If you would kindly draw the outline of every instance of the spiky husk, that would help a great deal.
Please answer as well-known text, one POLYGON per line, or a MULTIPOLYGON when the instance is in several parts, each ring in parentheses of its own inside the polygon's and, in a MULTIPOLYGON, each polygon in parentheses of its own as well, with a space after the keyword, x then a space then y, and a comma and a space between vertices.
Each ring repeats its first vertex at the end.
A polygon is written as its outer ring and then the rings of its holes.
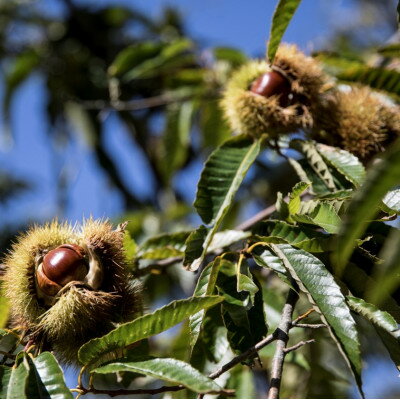
POLYGON ((21 235, 4 261, 6 268, 4 279, 5 294, 10 301, 13 324, 45 349, 51 349, 57 352, 60 359, 67 363, 74 363, 80 346, 90 339, 105 334, 119 323, 133 319, 142 309, 139 286, 131 283, 128 274, 129 265, 123 250, 123 230, 114 230, 109 221, 86 220, 81 229, 72 227, 68 224, 61 224, 56 221, 41 227, 36 225, 25 234, 21 235), (34 277, 37 260, 43 252, 50 250, 64 243, 82 245, 92 249, 100 260, 104 274, 103 282, 99 290, 92 290, 83 286, 73 285, 63 288, 54 306, 46 307, 37 296, 34 277))
POLYGON ((367 88, 359 88, 355 87, 348 91, 341 91, 337 90, 328 95, 315 112, 315 123, 312 132, 312 136, 315 140, 344 149, 352 153, 365 163, 372 159, 375 155, 381 152, 400 135, 400 113, 398 108, 389 106, 385 104, 367 88))
POLYGON ((255 137, 265 134, 269 137, 275 137, 281 134, 296 132, 301 129, 310 128, 313 122, 312 113, 309 107, 318 99, 326 84, 326 78, 317 61, 304 55, 293 45, 282 45, 277 52, 273 67, 265 61, 250 61, 233 74, 227 85, 221 104, 227 119, 233 131, 237 133, 243 133, 255 137), (275 95, 267 98, 249 91, 250 84, 261 75, 273 69, 280 71, 290 79, 293 97, 292 104, 286 107, 281 107, 279 103, 279 96, 275 95))

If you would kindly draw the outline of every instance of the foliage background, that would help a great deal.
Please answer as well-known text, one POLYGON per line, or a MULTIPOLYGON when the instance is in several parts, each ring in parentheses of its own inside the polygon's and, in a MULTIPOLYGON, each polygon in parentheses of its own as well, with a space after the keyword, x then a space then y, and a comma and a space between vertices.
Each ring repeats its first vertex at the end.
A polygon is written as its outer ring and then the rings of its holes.
MULTIPOLYGON (((99 147, 87 140, 88 131, 75 113, 71 120, 61 118, 52 125, 51 120, 60 110, 46 110, 46 101, 60 93, 61 78, 53 87, 46 87, 46 75, 43 71, 34 73, 15 89, 10 105, 10 121, 3 110, 0 161, 0 222, 2 251, 7 247, 13 234, 33 222, 41 222, 56 217, 73 221, 89 216, 132 220, 131 233, 139 241, 160 232, 199 225, 191 207, 202 164, 212 148, 227 136, 226 129, 221 125, 207 126, 198 115, 191 132, 193 145, 181 166, 168 177, 162 176, 163 155, 152 153, 153 144, 158 145, 166 130, 165 106, 150 109, 149 116, 143 116, 147 111, 137 111, 135 117, 147 119, 143 129, 131 130, 111 111, 101 112, 102 128, 99 147), (115 168, 115 175, 107 173, 104 167, 107 163, 115 168)), ((205 65, 215 67, 212 48, 219 46, 235 47, 250 57, 263 57, 275 3, 256 0, 249 2, 223 0, 161 1, 97 1, 73 1, 43 0, 45 1, 3 2, 0 23, 6 28, 0 38, 0 52, 3 77, 0 88, 3 100, 7 93, 6 78, 15 55, 23 47, 32 48, 43 40, 40 25, 52 26, 55 36, 62 23, 58 25, 53 21, 66 21, 72 4, 79 9, 87 7, 90 12, 117 6, 140 11, 146 17, 156 21, 156 25, 144 30, 144 35, 151 40, 179 35, 190 37, 195 43, 195 68, 205 65)), ((285 41, 295 43, 308 52, 320 49, 355 52, 386 41, 395 33, 397 17, 392 13, 394 1, 340 1, 314 0, 303 1, 284 37, 285 41)), ((240 221, 275 201, 276 190, 287 192, 293 182, 292 171, 277 158, 267 156, 251 172, 244 189, 239 194, 240 202, 230 216, 230 221, 240 221)), ((165 284, 160 279, 149 282, 149 308, 153 309, 168 301, 191 294, 193 277, 173 270, 165 284)), ((384 397, 386 391, 392 396, 390 385, 396 383, 397 372, 395 368, 375 354, 369 357, 364 379, 367 397, 384 397)), ((121 47, 129 44, 129 36, 139 36, 143 33, 133 20, 121 30, 126 36, 114 38, 103 49, 110 62, 121 47)), ((99 92, 87 93, 95 88, 84 81, 77 84, 80 94, 90 100, 107 100, 108 92, 101 75, 96 85, 99 92)), ((164 88, 165 80, 160 78, 148 93, 145 89, 128 89, 126 96, 148 97, 158 95, 164 88)), ((61 43, 54 40, 53 55, 62 50, 61 43)), ((50 67, 47 74, 57 77, 57 70, 50 67)), ((97 38, 100 44, 103 39, 100 33, 97 38)), ((59 101, 72 100, 60 96, 59 101)), ((78 38, 84 40, 84 35, 78 33, 78 38)))

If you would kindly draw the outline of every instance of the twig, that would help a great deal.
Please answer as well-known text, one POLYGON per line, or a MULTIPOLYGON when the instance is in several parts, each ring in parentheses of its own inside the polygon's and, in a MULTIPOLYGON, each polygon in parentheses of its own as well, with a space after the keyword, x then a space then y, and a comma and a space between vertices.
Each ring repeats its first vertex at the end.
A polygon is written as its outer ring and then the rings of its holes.
MULTIPOLYGON (((153 395, 166 392, 174 392, 179 391, 185 389, 185 386, 181 385, 174 386, 164 386, 154 389, 131 389, 133 390, 125 389, 108 390, 98 389, 93 388, 95 387, 88 388, 80 387, 82 388, 72 390, 78 392, 80 396, 90 393, 95 395, 100 394, 105 394, 111 397, 133 395, 139 395, 146 394, 153 395)), ((206 393, 211 394, 218 394, 228 396, 234 395, 234 390, 228 390, 212 391, 206 393)))
POLYGON ((300 321, 304 319, 310 315, 311 313, 315 311, 314 308, 310 308, 308 311, 301 315, 296 318, 293 322, 293 324, 296 324, 300 321))
POLYGON ((303 328, 316 329, 328 327, 324 324, 298 324, 293 322, 292 325, 293 328, 303 328))
POLYGON ((311 339, 306 341, 301 341, 295 345, 292 346, 283 350, 285 354, 287 354, 298 349, 303 346, 307 344, 315 343, 315 339, 311 339))
POLYGON ((236 365, 245 360, 253 354, 274 341, 277 340, 276 329, 274 332, 259 342, 255 345, 251 347, 243 353, 233 358, 232 360, 225 364, 216 371, 208 376, 211 379, 215 379, 232 368, 236 365))
POLYGON ((290 289, 282 313, 279 325, 276 331, 278 335, 274 357, 272 361, 270 386, 268 394, 268 399, 276 399, 279 397, 279 393, 282 376, 286 345, 289 339, 288 333, 292 325, 292 316, 295 305, 299 297, 297 293, 292 289, 290 289))
POLYGON ((276 211, 276 205, 272 205, 262 210, 249 219, 243 222, 234 228, 236 230, 242 230, 244 231, 248 229, 257 223, 268 217, 276 211))
MULTIPOLYGON (((114 100, 112 101, 97 100, 93 101, 84 101, 79 103, 86 109, 93 110, 97 110, 112 109, 118 111, 135 111, 140 110, 166 105, 173 103, 185 102, 185 101, 193 99, 194 95, 174 96, 170 94, 162 94, 162 95, 150 97, 142 99, 127 101, 114 100)), ((203 100, 218 98, 215 96, 209 95, 207 96, 203 96, 203 100)))

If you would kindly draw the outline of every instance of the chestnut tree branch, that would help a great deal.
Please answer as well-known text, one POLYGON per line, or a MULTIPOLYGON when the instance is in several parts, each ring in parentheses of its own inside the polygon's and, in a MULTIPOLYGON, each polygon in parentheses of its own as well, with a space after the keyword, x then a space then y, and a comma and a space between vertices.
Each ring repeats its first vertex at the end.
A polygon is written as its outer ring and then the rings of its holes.
MULTIPOLYGON (((158 388, 152 389, 131 389, 133 390, 125 389, 108 390, 102 389, 95 389, 94 387, 88 388, 83 387, 73 390, 78 392, 80 396, 90 393, 96 395, 100 394, 101 395, 105 394, 111 397, 121 396, 136 395, 142 395, 146 394, 153 395, 166 392, 173 392, 180 391, 186 388, 182 385, 177 385, 173 386, 163 386, 158 388)), ((234 390, 223 390, 219 391, 206 392, 212 394, 218 394, 226 396, 230 396, 234 395, 234 390)))
POLYGON ((276 399, 279 397, 279 393, 283 370, 284 360, 286 354, 285 349, 289 339, 289 331, 292 326, 292 317, 294 309, 299 297, 297 293, 292 289, 290 289, 282 312, 280 323, 276 331, 277 338, 276 349, 272 362, 270 386, 268 394, 268 399, 276 399))

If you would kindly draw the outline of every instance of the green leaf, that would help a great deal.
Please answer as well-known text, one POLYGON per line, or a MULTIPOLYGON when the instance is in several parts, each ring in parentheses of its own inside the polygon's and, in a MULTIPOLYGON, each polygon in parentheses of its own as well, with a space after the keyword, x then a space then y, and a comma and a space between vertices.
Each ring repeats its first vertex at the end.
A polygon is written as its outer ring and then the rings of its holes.
MULTIPOLYGON (((209 264, 205 267, 201 273, 196 285, 193 296, 197 297, 206 296, 212 295, 214 291, 217 277, 221 263, 223 259, 223 256, 218 256, 209 264)), ((189 318, 190 340, 190 346, 192 350, 197 341, 200 334, 201 327, 206 313, 205 310, 202 310, 197 313, 190 316, 189 318)))
POLYGON ((218 60, 228 61, 231 65, 231 66, 235 68, 240 66, 241 65, 246 62, 247 58, 245 54, 242 52, 234 48, 226 47, 217 47, 213 49, 214 55, 214 57, 218 60))
POLYGON ((268 58, 271 64, 273 63, 276 53, 282 38, 289 24, 301 1, 302 0, 280 0, 274 13, 272 21, 270 37, 268 45, 268 58))
POLYGON ((219 250, 217 249, 222 249, 249 237, 251 234, 250 232, 233 230, 225 230, 216 233, 213 238, 209 246, 208 250, 209 252, 219 250))
POLYGON ((258 282, 253 275, 252 280, 259 290, 253 295, 246 291, 237 292, 237 272, 236 267, 237 259, 237 255, 232 254, 229 258, 222 259, 217 280, 217 287, 220 294, 224 296, 224 301, 222 305, 222 314, 225 325, 228 331, 228 340, 233 350, 237 353, 243 352, 263 338, 266 334, 268 329, 266 324, 263 307, 262 291, 258 282))
POLYGON ((306 293, 311 303, 315 305, 316 310, 321 314, 321 318, 328 326, 329 331, 331 335, 348 364, 355 378, 360 391, 362 394, 361 383, 361 368, 360 345, 356 325, 339 287, 332 276, 321 261, 313 255, 302 250, 296 249, 289 245, 275 245, 271 244, 270 246, 275 253, 283 262, 286 268, 302 290, 306 293))
POLYGON ((205 224, 218 224, 226 212, 247 171, 259 153, 260 147, 260 141, 254 140, 246 136, 242 135, 231 138, 214 151, 206 162, 199 182, 194 206, 205 224))
POLYGON ((214 151, 206 162, 199 182, 194 206, 205 224, 211 224, 212 226, 204 242, 202 255, 190 266, 191 271, 197 269, 205 255, 214 235, 231 205, 234 197, 248 170, 256 158, 260 150, 260 140, 255 140, 246 136, 242 135, 231 138, 214 151))
POLYGON ((371 67, 361 62, 348 59, 327 54, 320 54, 317 58, 325 64, 328 72, 336 76, 339 80, 347 82, 358 82, 378 90, 382 90, 400 97, 400 73, 394 69, 388 69, 381 67, 371 67))
POLYGON ((92 372, 106 374, 124 371, 133 372, 154 377, 165 381, 184 386, 198 393, 218 392, 222 388, 212 380, 205 376, 188 364, 179 360, 168 358, 156 358, 148 360, 132 362, 122 362, 109 364, 96 369, 92 372))
POLYGON ((259 246, 254 248, 251 253, 255 262, 260 266, 271 270, 275 272, 281 280, 291 287, 292 285, 290 281, 290 277, 280 258, 273 254, 269 249, 259 246))
POLYGON ((139 43, 135 44, 124 49, 118 54, 114 61, 108 69, 108 73, 113 76, 121 75, 125 73, 129 70, 140 64, 145 61, 156 56, 161 50, 163 45, 160 43, 156 43, 152 41, 146 41, 139 43))
POLYGON ((378 53, 386 57, 400 57, 400 43, 391 43, 391 44, 381 47, 378 49, 377 50, 378 53))
POLYGON ((161 259, 178 256, 183 256, 186 247, 185 243, 191 232, 181 231, 183 232, 170 233, 158 235, 150 238, 140 245, 137 255, 137 258, 146 259, 161 259))
MULTIPOLYGON (((331 192, 337 190, 334 178, 324 160, 316 148, 316 144, 312 141, 306 141, 295 139, 290 142, 290 147, 298 151, 304 155, 309 165, 313 171, 318 177, 326 186, 331 192)), ((314 180, 310 179, 308 180, 312 182, 314 180)))
POLYGON ((378 327, 392 334, 395 338, 399 339, 400 335, 400 331, 397 323, 393 317, 389 313, 380 310, 374 305, 366 302, 362 299, 355 297, 351 296, 347 296, 347 301, 351 309, 355 311, 361 315, 369 321, 378 327))
MULTIPOLYGON (((193 43, 189 39, 183 38, 185 39, 179 39, 167 45, 164 45, 160 52, 152 58, 147 58, 124 74, 122 81, 124 82, 128 82, 135 79, 150 78, 160 73, 161 69, 165 71, 172 66, 187 64, 189 60, 185 57, 183 57, 183 53, 184 53, 193 47, 193 43)), ((193 58, 190 54, 189 58, 193 58)))
POLYGON ((251 300, 251 304, 254 304, 254 296, 258 291, 258 286, 254 283, 252 274, 250 272, 249 266, 246 260, 244 259, 239 263, 240 258, 236 263, 237 292, 248 292, 251 300))
POLYGON ((365 178, 366 173, 363 164, 352 154, 344 150, 336 148, 322 144, 317 144, 317 149, 324 159, 341 173, 348 180, 356 186, 361 185, 365 178))
POLYGON ((33 359, 33 362, 37 372, 39 375, 42 382, 51 398, 55 398, 72 399, 74 398, 66 385, 63 372, 57 361, 51 352, 43 352, 37 357, 33 359))
POLYGON ((185 254, 183 262, 184 265, 189 265, 193 263, 197 259, 201 257, 203 253, 205 253, 206 249, 204 249, 204 243, 208 233, 207 228, 203 225, 199 225, 201 226, 190 234, 186 242, 186 247, 185 254))
POLYGON ((192 120, 195 109, 195 105, 193 101, 186 101, 181 103, 173 103, 167 107, 166 118, 166 125, 165 132, 162 138, 162 151, 159 160, 159 168, 164 177, 166 183, 168 183, 175 172, 176 171, 183 166, 187 158, 188 148, 190 140, 190 133, 192 125, 192 120))
POLYGON ((7 393, 7 399, 22 399, 27 398, 26 392, 29 373, 29 365, 28 361, 23 353, 20 353, 16 360, 16 363, 11 370, 8 386, 7 393))
MULTIPOLYGON (((8 320, 9 312, 9 304, 6 298, 0 295, 0 328, 4 328, 5 327, 8 320)), ((1 291, 0 293, 1 295, 1 291)))
POLYGON ((302 223, 316 225, 322 227, 326 232, 331 233, 337 233, 341 224, 341 220, 332 204, 321 202, 317 206, 310 214, 300 214, 292 215, 291 217, 294 221, 302 223))
POLYGON ((285 240, 287 243, 312 253, 324 252, 330 249, 330 236, 302 226, 294 226, 282 221, 278 221, 270 220, 271 221, 266 221, 259 224, 255 233, 262 236, 257 236, 256 241, 263 241, 264 235, 281 238, 285 240))
POLYGON ((304 191, 308 189, 310 185, 310 183, 304 182, 298 182, 292 189, 289 195, 288 210, 290 215, 298 213, 300 209, 301 200, 301 196, 304 192, 304 191))
POLYGON ((11 376, 12 369, 9 367, 2 365, 0 365, 0 399, 7 399, 8 397, 8 387, 11 376))
POLYGON ((385 205, 392 211, 398 214, 400 214, 400 188, 399 186, 395 189, 391 190, 386 194, 382 200, 385 205))
POLYGON ((216 295, 198 298, 194 297, 187 299, 174 301, 150 314, 145 315, 127 323, 121 325, 101 338, 96 338, 91 340, 85 344, 79 349, 78 356, 80 361, 83 365, 87 365, 96 361, 102 356, 119 349, 126 347, 131 344, 143 339, 160 333, 176 325, 192 315, 203 309, 208 308, 222 301, 224 299, 216 295))
POLYGON ((387 192, 400 182, 400 141, 397 141, 384 155, 382 159, 379 163, 369 170, 366 180, 359 190, 357 190, 348 208, 338 235, 336 248, 333 254, 332 260, 335 267, 335 271, 338 276, 342 275, 348 261, 355 246, 357 239, 361 237, 369 222, 374 216, 378 210, 381 200, 387 192))
MULTIPOLYGON (((372 287, 376 287, 376 281, 365 272, 365 270, 350 262, 342 277, 342 280, 347 286, 350 290, 352 294, 360 298, 367 298, 368 301, 370 301, 367 296, 368 288, 372 287)), ((400 323, 400 307, 394 299, 390 296, 386 296, 383 300, 379 306, 379 308, 387 312, 394 317, 397 322, 400 323)))
POLYGON ((28 379, 26 385, 26 397, 32 399, 49 399, 51 398, 38 373, 35 367, 31 358, 27 356, 27 360, 29 367, 29 372, 28 379))
POLYGON ((128 230, 125 230, 124 234, 123 245, 127 259, 131 261, 135 258, 137 250, 137 245, 133 238, 131 236, 128 230))

